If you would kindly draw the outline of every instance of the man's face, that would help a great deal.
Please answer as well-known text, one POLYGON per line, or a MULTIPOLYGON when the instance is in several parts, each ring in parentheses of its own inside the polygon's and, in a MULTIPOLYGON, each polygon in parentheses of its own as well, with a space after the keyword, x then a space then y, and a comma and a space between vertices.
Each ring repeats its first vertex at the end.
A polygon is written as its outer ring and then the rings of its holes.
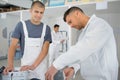
POLYGON ((56 32, 60 31, 59 30, 59 27, 55 27, 54 30, 56 32))
POLYGON ((34 5, 30 11, 31 15, 32 22, 39 23, 41 20, 43 16, 44 12, 45 9, 38 6, 39 5, 34 5))
POLYGON ((70 13, 69 15, 67 15, 66 19, 66 23, 72 27, 73 28, 75 28, 79 30, 82 28, 80 20, 80 17, 78 12, 74 12, 70 13))

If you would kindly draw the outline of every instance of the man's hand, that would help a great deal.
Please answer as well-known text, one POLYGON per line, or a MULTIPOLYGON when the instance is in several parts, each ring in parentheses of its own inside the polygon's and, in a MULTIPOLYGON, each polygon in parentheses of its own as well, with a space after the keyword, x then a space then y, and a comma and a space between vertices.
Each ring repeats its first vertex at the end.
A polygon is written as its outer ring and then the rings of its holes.
POLYGON ((62 43, 66 40, 62 40, 60 42, 62 43))
POLYGON ((12 66, 10 67, 6 67, 3 72, 4 75, 6 75, 10 72, 14 70, 14 67, 12 66))
POLYGON ((22 66, 20 70, 20 71, 24 71, 29 70, 29 65, 24 65, 26 66, 22 66))
POLYGON ((52 65, 45 74, 45 80, 54 80, 54 78, 55 74, 59 71, 52 65))
POLYGON ((29 70, 33 70, 37 68, 33 65, 31 65, 30 67, 29 65, 29 70))
POLYGON ((67 67, 69 68, 65 68, 64 71, 65 76, 65 80, 69 80, 73 77, 74 73, 74 68, 72 67, 67 67))
POLYGON ((29 66, 31 65, 24 65, 26 66, 22 66, 20 70, 20 71, 33 70, 36 68, 34 65, 29 66))

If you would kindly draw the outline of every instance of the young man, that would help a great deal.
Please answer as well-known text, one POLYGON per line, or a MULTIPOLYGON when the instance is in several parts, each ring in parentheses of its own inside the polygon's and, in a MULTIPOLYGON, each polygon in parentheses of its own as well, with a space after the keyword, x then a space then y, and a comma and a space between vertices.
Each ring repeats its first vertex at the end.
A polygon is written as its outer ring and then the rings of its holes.
POLYGON ((45 76, 44 76, 47 69, 47 60, 45 59, 48 52, 49 45, 51 42, 51 32, 50 27, 43 23, 41 21, 42 18, 45 10, 45 5, 39 1, 34 1, 31 6, 30 12, 31 16, 31 19, 29 20, 19 22, 16 27, 12 35, 12 41, 9 49, 8 56, 8 65, 4 71, 4 74, 6 74, 10 71, 12 71, 14 70, 14 66, 13 62, 16 48, 18 42, 20 42, 20 46, 23 54, 23 56, 21 60, 21 69, 19 70, 23 71, 27 70, 31 70, 29 75, 30 79, 33 78, 37 78, 41 80, 45 80, 45 76))
POLYGON ((69 67, 64 70, 66 78, 66 80, 69 80, 78 69, 80 69, 81 76, 82 76, 84 80, 117 80, 118 74, 118 62, 116 49, 116 45, 114 36, 113 31, 111 27, 106 21, 102 19, 97 17, 94 15, 90 17, 84 14, 84 12, 78 7, 72 7, 66 11, 64 15, 64 21, 69 24, 72 28, 75 28, 79 30, 82 30, 81 34, 79 35, 78 42, 73 46, 64 54, 60 56, 54 61, 52 66, 50 67, 46 73, 46 80, 53 80, 53 78, 57 71, 64 68, 64 67, 74 65, 73 67, 69 67))
POLYGON ((51 34, 52 36, 52 43, 50 44, 49 53, 49 66, 51 66, 51 65, 55 59, 59 56, 60 44, 64 42, 64 40, 61 33, 59 31, 59 27, 60 27, 57 23, 56 25, 55 23, 54 28, 51 34))

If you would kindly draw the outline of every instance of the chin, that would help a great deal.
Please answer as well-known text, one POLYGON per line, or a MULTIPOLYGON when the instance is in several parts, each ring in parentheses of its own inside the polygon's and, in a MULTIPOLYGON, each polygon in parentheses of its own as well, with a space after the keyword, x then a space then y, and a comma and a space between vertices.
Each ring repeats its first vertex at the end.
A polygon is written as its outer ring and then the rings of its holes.
POLYGON ((40 22, 40 20, 35 20, 35 22, 40 22))
POLYGON ((35 22, 39 22, 41 19, 34 19, 35 22))

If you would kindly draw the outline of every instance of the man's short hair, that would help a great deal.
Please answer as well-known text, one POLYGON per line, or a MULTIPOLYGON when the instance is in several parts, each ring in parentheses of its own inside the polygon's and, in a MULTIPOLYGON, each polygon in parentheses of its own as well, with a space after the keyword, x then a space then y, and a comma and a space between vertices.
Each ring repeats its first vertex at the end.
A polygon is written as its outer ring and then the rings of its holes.
POLYGON ((59 27, 59 26, 60 25, 56 24, 55 23, 54 28, 59 27))
POLYGON ((74 6, 70 8, 64 13, 64 15, 63 19, 66 23, 66 17, 72 12, 76 11, 77 10, 83 13, 84 13, 82 9, 78 7, 74 6))
POLYGON ((34 1, 31 6, 31 8, 35 5, 39 5, 41 8, 45 8, 45 5, 40 1, 34 1))

